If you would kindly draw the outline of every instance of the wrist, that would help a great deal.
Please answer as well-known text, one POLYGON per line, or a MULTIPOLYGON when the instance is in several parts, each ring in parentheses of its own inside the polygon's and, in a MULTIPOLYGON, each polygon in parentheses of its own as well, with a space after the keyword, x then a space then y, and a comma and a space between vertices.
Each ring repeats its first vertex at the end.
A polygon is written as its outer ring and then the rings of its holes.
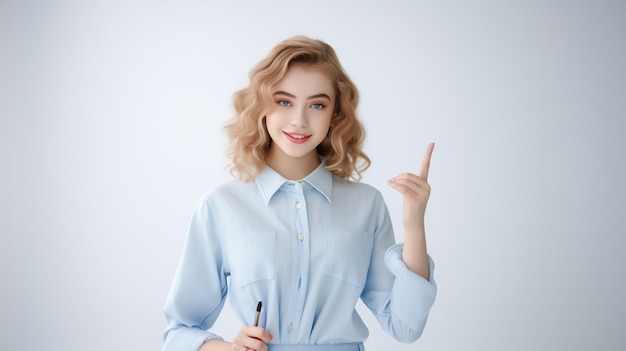
POLYGON ((403 225, 405 233, 406 236, 421 237, 425 236, 425 226, 424 221, 416 221, 418 222, 408 223, 404 223, 403 225))
POLYGON ((206 341, 202 344, 198 350, 199 351, 232 351, 232 343, 227 342, 221 339, 211 339, 206 341))

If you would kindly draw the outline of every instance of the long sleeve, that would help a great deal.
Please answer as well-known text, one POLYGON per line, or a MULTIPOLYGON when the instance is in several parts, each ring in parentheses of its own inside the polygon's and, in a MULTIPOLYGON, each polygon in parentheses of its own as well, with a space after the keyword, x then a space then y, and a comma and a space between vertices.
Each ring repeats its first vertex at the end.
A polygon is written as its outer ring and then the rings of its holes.
POLYGON ((164 340, 163 351, 196 351, 204 341, 221 337, 206 330, 214 324, 223 306, 227 292, 226 275, 223 268, 223 256, 216 225, 209 205, 205 197, 196 207, 192 218, 182 256, 165 306, 164 313, 168 326, 164 333, 164 340))
POLYGON ((402 329, 394 327, 395 336, 399 341, 412 342, 419 338, 425 326, 430 309, 434 303, 437 289, 434 279, 434 263, 430 256, 428 257, 430 281, 425 279, 419 275, 409 270, 402 260, 402 250, 403 244, 396 244, 388 249, 385 258, 386 265, 395 277, 390 299, 390 307, 393 325, 403 325, 402 329))
POLYGON ((434 279, 434 264, 429 256, 429 281, 408 269, 402 260, 402 252, 403 244, 394 244, 393 228, 385 204, 380 196, 378 210, 378 224, 374 239, 374 244, 366 286, 361 297, 368 308, 373 312, 382 328, 391 336, 400 342, 413 342, 420 337, 425 325, 430 309, 434 302, 437 288, 434 279))

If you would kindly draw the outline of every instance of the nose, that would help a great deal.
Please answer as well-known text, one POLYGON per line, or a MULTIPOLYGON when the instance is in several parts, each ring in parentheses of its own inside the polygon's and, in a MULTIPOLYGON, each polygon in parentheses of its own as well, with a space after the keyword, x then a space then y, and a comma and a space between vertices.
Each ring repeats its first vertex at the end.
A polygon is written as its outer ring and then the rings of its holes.
POLYGON ((308 117, 307 113, 306 108, 298 108, 296 109, 292 109, 293 113, 291 117, 291 124, 295 127, 304 127, 308 126, 308 117))

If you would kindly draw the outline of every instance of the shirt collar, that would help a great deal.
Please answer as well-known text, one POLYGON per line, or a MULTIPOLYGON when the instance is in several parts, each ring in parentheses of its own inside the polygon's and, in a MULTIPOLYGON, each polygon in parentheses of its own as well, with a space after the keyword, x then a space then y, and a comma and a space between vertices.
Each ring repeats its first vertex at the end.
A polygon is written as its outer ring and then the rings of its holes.
MULTIPOLYGON (((255 181, 260 192, 266 204, 268 204, 272 197, 280 188, 283 184, 290 181, 286 179, 270 167, 266 165, 255 181)), ((302 180, 309 184, 326 198, 328 202, 331 202, 332 188, 332 173, 326 169, 323 160, 316 169, 302 180)))

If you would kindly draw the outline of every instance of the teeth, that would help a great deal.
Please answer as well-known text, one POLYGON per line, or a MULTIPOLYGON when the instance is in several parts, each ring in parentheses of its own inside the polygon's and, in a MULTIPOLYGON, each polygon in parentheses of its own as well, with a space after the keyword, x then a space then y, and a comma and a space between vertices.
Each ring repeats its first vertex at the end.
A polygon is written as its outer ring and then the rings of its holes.
POLYGON ((303 135, 297 135, 289 134, 289 136, 295 139, 303 139, 307 137, 303 135))

